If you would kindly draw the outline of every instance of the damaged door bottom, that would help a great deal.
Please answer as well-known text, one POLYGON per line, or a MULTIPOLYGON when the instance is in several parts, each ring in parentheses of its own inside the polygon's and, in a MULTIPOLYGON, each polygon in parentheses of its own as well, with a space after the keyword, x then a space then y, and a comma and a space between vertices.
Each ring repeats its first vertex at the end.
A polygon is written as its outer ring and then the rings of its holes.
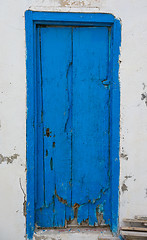
MULTIPOLYGON (((81 222, 79 226, 77 219, 78 217, 78 209, 80 205, 76 203, 75 203, 73 207, 74 211, 74 218, 72 219, 66 220, 65 218, 65 228, 68 227, 90 227, 89 224, 89 218, 86 219, 82 221, 81 222)), ((100 227, 104 226, 103 227, 107 226, 104 221, 103 217, 103 213, 99 211, 99 207, 97 207, 96 210, 97 223, 94 224, 96 225, 92 227, 99 227, 102 226, 100 227)))

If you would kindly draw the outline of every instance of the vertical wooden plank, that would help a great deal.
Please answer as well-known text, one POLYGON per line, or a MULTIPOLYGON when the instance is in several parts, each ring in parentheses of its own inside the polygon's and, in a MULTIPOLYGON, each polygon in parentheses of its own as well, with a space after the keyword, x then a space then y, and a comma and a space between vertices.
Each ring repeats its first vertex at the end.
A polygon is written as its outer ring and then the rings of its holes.
POLYGON ((36 138, 37 142, 36 165, 36 170, 35 168, 36 174, 36 199, 36 207, 35 205, 36 210, 43 207, 44 205, 44 183, 45 185, 44 178, 44 160, 43 156, 44 152, 44 129, 43 116, 43 112, 42 85, 42 65, 41 60, 42 62, 41 55, 41 30, 38 26, 38 28, 36 28, 36 40, 37 38, 36 45, 36 96, 36 120, 36 138))
POLYGON ((109 212, 104 216, 106 223, 110 215, 110 198, 109 153, 109 100, 108 55, 109 52, 108 27, 93 27, 83 28, 76 27, 73 32, 73 101, 72 146, 72 206, 77 202, 80 206, 78 216, 78 220, 79 224, 83 219, 89 218, 90 225, 93 225, 96 218, 96 205, 103 204, 105 200, 109 208, 109 212), (87 204, 87 211, 81 209, 83 205, 85 210, 85 204, 87 204), (105 199, 101 200, 103 195, 105 195, 105 199), (95 209, 92 208, 95 203, 95 209), (88 210, 88 203, 90 203, 88 210))
POLYGON ((71 205, 71 129, 70 124, 71 118, 70 114, 71 110, 70 91, 70 85, 72 60, 71 37, 71 28, 61 27, 50 27, 46 28, 41 28, 41 48, 42 70, 42 80, 43 102, 44 137, 44 163, 45 185, 44 184, 45 192, 45 206, 51 208, 54 216, 53 219, 52 226, 64 226, 65 222, 65 211, 66 205, 71 205))

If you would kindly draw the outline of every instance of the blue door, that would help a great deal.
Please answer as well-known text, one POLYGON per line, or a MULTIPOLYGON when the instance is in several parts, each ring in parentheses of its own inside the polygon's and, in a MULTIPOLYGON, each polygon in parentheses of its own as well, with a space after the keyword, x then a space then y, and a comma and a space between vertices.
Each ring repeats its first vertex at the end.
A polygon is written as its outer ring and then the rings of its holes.
POLYGON ((109 74, 109 57, 110 53, 109 32, 109 28, 104 27, 40 26, 37 29, 37 57, 36 61, 37 69, 36 73, 37 79, 37 127, 36 137, 37 141, 36 180, 35 215, 37 225, 41 227, 59 227, 79 225, 86 226, 97 226, 103 224, 110 224, 111 220, 110 171, 110 164, 109 147, 110 141, 109 137, 110 123, 110 97, 109 74))

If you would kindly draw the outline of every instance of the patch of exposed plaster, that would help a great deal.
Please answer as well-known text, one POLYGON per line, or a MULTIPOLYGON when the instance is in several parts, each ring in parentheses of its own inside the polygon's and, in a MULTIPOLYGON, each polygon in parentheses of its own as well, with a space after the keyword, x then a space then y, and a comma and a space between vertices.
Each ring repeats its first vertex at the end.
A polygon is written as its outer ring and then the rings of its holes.
POLYGON ((145 90, 146 86, 146 84, 144 83, 142 83, 143 87, 143 90, 145 90))
POLYGON ((145 190, 145 198, 147 198, 147 187, 145 190))
MULTIPOLYGON (((35 236, 35 240, 47 240, 47 237, 41 236, 35 236)), ((54 240, 52 237, 51 240, 54 240)))
POLYGON ((145 92, 141 94, 141 100, 144 100, 147 107, 147 93, 145 92))
POLYGON ((85 8, 89 7, 88 8, 92 7, 96 7, 96 8, 100 9, 100 0, 94 0, 91 2, 92 1, 80 0, 59 0, 59 3, 61 7, 73 7, 71 8, 76 7, 87 7, 85 8))
POLYGON ((16 154, 12 154, 14 155, 8 157, 4 156, 1 154, 0 155, 0 164, 4 162, 7 162, 7 164, 11 163, 16 159, 18 159, 16 158, 20 155, 16 154))
MULTIPOLYGON (((141 100, 145 101, 146 107, 147 105, 147 92, 145 90, 145 92, 141 94, 141 100)), ((143 90, 147 89, 146 88, 146 84, 144 83, 142 83, 143 87, 143 90)))
POLYGON ((123 178, 125 178, 121 187, 122 192, 125 193, 123 192, 128 191, 128 188, 126 184, 126 180, 132 178, 132 176, 128 175, 127 175, 123 178))
POLYGON ((123 183, 121 188, 122 192, 128 191, 128 188, 125 183, 123 183))
POLYGON ((69 7, 74 6, 78 6, 83 7, 85 4, 83 0, 76 1, 66 0, 60 0, 60 4, 62 7, 71 6, 69 7))
POLYGON ((120 158, 121 157, 126 160, 128 160, 128 155, 123 152, 120 154, 120 158))
POLYGON ((132 176, 127 176, 126 174, 125 178, 126 180, 130 178, 132 178, 132 176))

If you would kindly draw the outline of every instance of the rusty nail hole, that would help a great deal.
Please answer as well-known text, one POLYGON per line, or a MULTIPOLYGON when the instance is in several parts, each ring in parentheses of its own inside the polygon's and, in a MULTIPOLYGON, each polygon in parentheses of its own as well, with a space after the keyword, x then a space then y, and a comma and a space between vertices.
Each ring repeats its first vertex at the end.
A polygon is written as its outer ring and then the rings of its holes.
POLYGON ((55 142, 53 142, 53 148, 55 148, 55 142))
POLYGON ((46 136, 49 137, 50 136, 51 137, 50 133, 51 135, 51 132, 49 128, 47 128, 46 131, 46 136))

